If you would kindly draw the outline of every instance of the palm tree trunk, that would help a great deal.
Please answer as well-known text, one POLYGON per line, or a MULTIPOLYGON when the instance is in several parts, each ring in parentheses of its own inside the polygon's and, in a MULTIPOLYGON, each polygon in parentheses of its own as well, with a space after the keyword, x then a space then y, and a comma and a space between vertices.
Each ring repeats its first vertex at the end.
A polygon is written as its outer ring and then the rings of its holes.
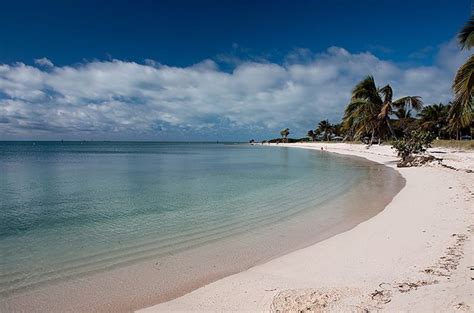
POLYGON ((386 118, 386 122, 391 134, 394 139, 398 139, 397 138, 393 129, 391 126, 388 118, 386 118))
POLYGON ((370 147, 373 143, 375 129, 372 129, 371 137, 369 145, 370 147))

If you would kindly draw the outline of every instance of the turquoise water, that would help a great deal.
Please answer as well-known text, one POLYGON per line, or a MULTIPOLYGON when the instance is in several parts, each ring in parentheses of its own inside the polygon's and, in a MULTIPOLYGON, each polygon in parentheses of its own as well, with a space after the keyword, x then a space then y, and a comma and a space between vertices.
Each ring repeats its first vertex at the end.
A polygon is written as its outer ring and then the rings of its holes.
MULTIPOLYGON (((373 179, 381 170, 365 163, 314 151, 272 147, 252 146, 244 144, 103 142, 1 142, 0 147, 0 295, 5 297, 40 287, 58 279, 66 280, 131 264, 152 258, 158 260, 163 256, 221 240, 293 218, 308 211, 318 212, 329 200, 373 179)), ((322 216, 331 214, 327 209, 322 216)))

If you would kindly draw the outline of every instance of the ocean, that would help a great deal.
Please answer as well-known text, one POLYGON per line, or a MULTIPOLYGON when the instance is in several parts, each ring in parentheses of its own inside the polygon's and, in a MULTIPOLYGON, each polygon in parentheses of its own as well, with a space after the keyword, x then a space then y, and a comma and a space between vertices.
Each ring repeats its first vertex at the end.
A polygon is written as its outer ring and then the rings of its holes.
POLYGON ((0 142, 0 310, 27 310, 34 307, 42 311, 84 311, 97 310, 126 311, 167 300, 192 290, 204 284, 313 243, 350 228, 380 212, 402 186, 404 180, 392 169, 357 158, 343 157, 319 151, 233 143, 136 142, 0 142))

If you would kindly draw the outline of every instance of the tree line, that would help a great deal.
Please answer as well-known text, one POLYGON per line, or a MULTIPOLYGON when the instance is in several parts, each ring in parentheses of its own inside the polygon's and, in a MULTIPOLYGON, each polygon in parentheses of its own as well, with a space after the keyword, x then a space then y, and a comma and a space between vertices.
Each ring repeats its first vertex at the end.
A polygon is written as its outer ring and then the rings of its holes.
MULTIPOLYGON (((320 121, 316 128, 308 131, 306 136, 311 140, 345 140, 356 141, 361 140, 371 144, 375 141, 388 140, 396 140, 414 131, 426 132, 439 139, 471 139, 474 126, 473 94, 474 88, 474 55, 470 54, 466 62, 457 70, 452 86, 454 96, 452 101, 446 104, 441 103, 428 105, 424 105, 422 98, 418 96, 407 96, 397 99, 392 98, 394 93, 392 87, 388 84, 382 87, 377 87, 374 77, 370 75, 363 79, 353 88, 350 101, 345 110, 341 123, 332 124, 327 120, 320 121)), ((458 39, 461 49, 471 50, 474 45, 474 17, 472 16, 459 32, 458 39)), ((288 142, 289 129, 287 128, 281 131, 282 140, 288 142)))

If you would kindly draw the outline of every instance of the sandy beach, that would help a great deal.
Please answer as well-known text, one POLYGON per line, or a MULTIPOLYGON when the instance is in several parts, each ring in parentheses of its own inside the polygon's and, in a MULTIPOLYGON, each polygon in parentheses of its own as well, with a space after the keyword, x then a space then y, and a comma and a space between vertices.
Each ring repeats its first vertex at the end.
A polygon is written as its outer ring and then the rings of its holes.
POLYGON ((0 58, 0 313, 261 312, 361 312, 474 312, 474 0, 406 1, 311 1, 116 1, 111 5, 94 1, 26 1, 2 1, 0 58), (401 18, 416 19, 416 23, 393 23, 401 18))
MULTIPOLYGON (((306 248, 296 251, 207 285, 177 299, 138 311, 140 312, 189 311, 215 312, 230 311, 272 311, 277 312, 294 311, 336 311, 367 312, 376 311, 449 312, 470 311, 474 310, 473 283, 473 250, 472 240, 474 197, 474 152, 432 148, 429 153, 444 160, 428 166, 413 168, 396 168, 396 155, 389 146, 372 146, 369 150, 364 145, 337 143, 299 143, 295 144, 280 144, 279 146, 321 150, 330 153, 358 156, 397 169, 406 180, 406 185, 381 213, 349 230, 306 248)), ((367 201, 376 196, 367 194, 367 201)))

